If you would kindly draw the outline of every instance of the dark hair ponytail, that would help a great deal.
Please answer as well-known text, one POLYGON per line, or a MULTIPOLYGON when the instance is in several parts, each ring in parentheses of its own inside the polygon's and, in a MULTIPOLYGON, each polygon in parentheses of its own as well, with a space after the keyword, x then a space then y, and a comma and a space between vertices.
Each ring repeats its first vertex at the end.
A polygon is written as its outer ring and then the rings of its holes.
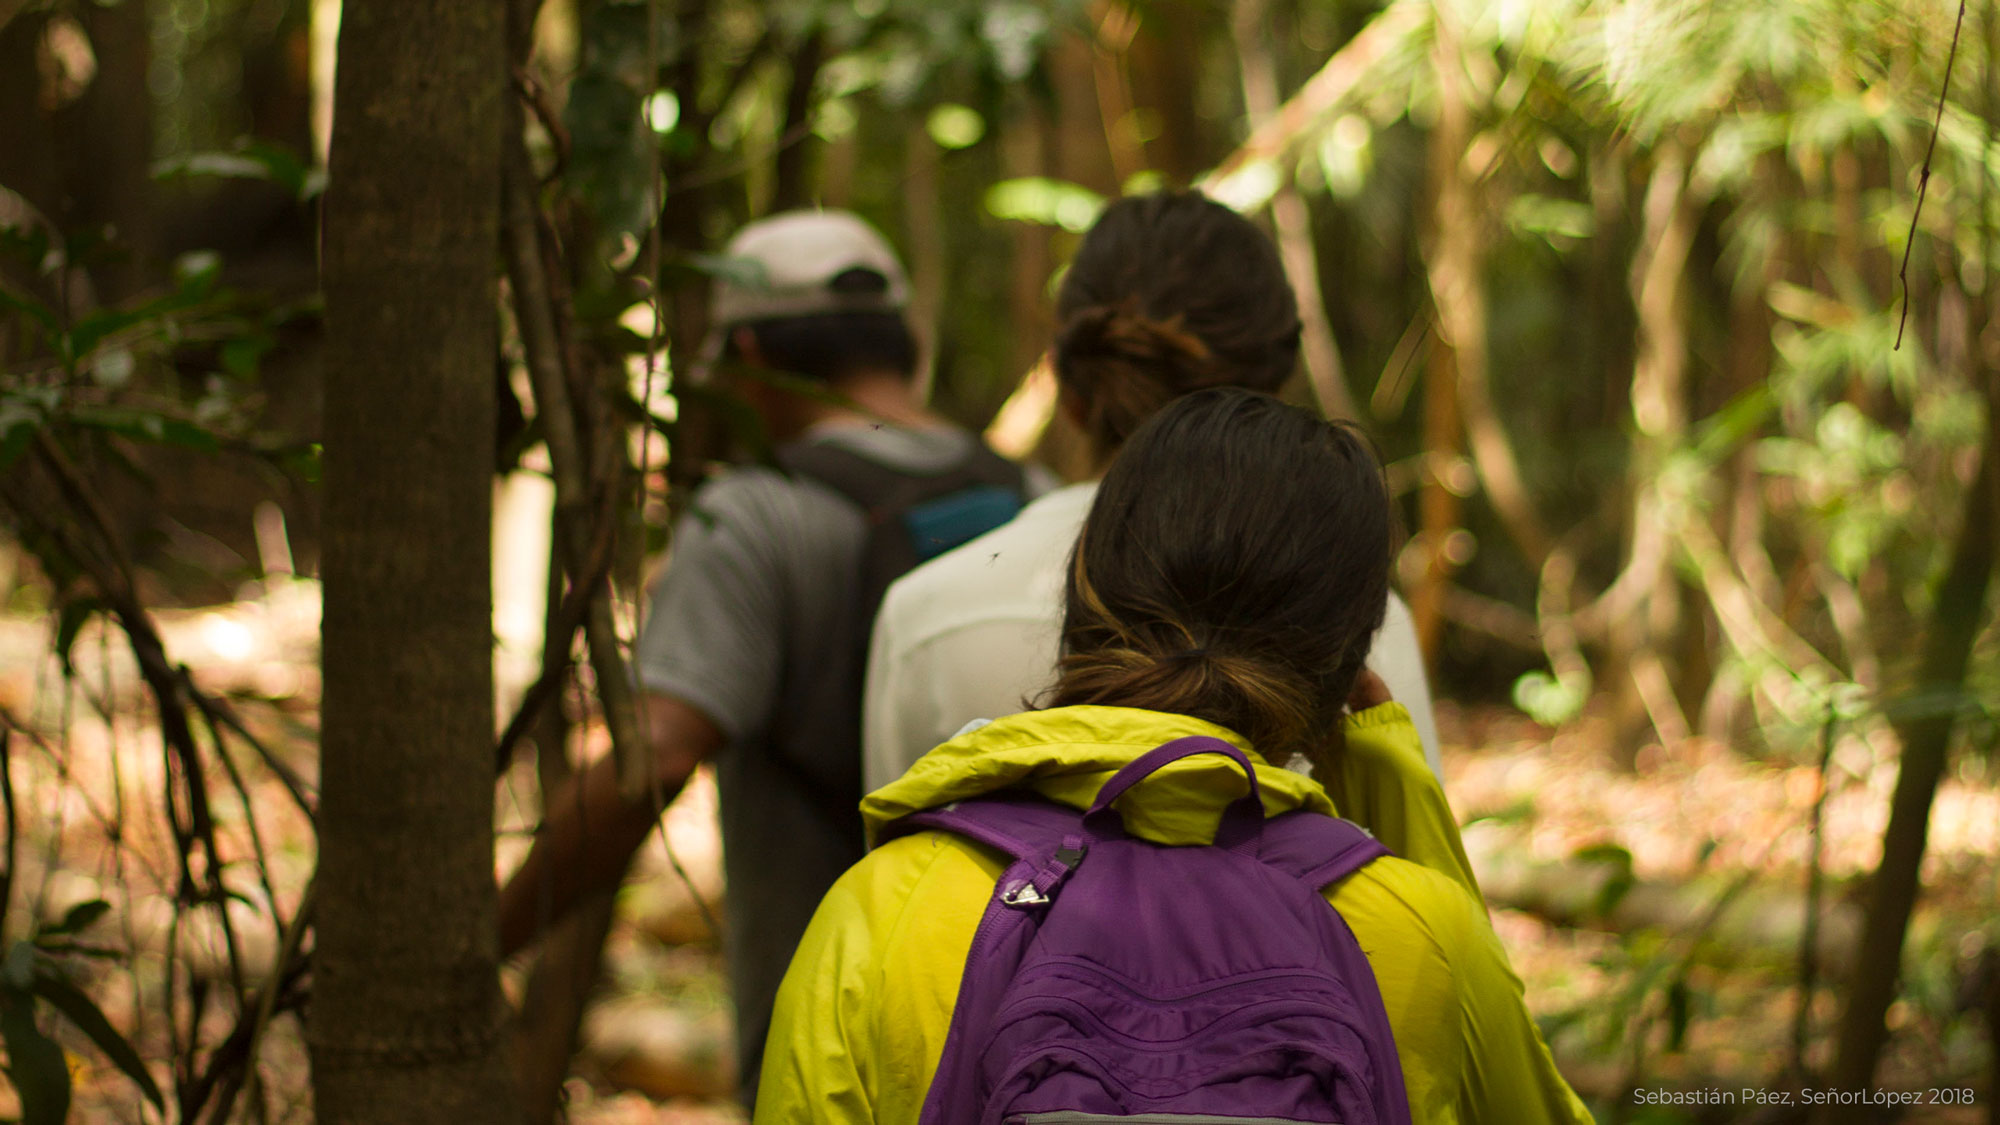
POLYGON ((1228 385, 1275 391, 1295 367, 1300 328, 1296 302, 1271 239, 1243 216, 1194 192, 1134 196, 1112 203, 1089 231, 1069 266, 1057 300, 1058 329, 1053 354, 1058 379, 1083 405, 1085 430, 1101 451, 1115 450, 1151 415, 1178 396, 1206 387, 1228 385))
POLYGON ((1386 609, 1390 536, 1386 487, 1371 448, 1351 425, 1325 422, 1265 394, 1220 387, 1184 397, 1164 408, 1135 433, 1106 476, 1072 557, 1066 596, 1062 662, 1051 705, 1103 704, 1193 715, 1234 730, 1275 761, 1319 747, 1332 735, 1386 609))

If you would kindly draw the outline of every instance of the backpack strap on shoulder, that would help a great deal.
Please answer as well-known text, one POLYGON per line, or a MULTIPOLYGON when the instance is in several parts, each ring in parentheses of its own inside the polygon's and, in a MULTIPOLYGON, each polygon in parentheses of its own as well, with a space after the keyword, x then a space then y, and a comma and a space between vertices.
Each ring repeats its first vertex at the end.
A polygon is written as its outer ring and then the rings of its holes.
POLYGON ((910 814, 885 827, 881 841, 926 829, 946 831, 1000 851, 1014 861, 1002 875, 996 888, 997 901, 1009 907, 1024 908, 1046 905, 1088 851, 1089 844, 1078 813, 1042 799, 1023 795, 1001 795, 964 801, 910 814))
POLYGON ((1058 847, 1063 837, 1077 833, 1081 815, 1051 802, 1021 794, 1001 794, 963 801, 909 814, 884 827, 879 834, 880 842, 924 830, 940 830, 962 836, 1018 859, 1028 859, 1058 847))

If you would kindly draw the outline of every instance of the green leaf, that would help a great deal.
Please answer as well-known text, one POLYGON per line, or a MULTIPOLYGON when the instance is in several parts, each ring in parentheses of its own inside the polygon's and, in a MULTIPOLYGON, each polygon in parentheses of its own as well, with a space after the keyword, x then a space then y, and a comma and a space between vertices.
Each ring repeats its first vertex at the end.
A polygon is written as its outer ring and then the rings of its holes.
POLYGON ((1671 1053, 1677 1053, 1683 1050, 1689 1025, 1692 994, 1684 977, 1677 977, 1668 987, 1666 997, 1668 1024, 1669 1031, 1667 1049, 1671 1053))
POLYGON ((259 335, 229 340, 221 346, 219 359, 223 370, 230 375, 246 379, 255 377, 262 358, 271 348, 274 342, 269 336, 259 335))
POLYGON ((197 279, 183 282, 182 290, 131 308, 99 310, 77 321, 66 336, 67 354, 72 361, 80 360, 88 355, 107 338, 129 328, 157 325, 165 321, 170 314, 185 310, 207 297, 207 282, 197 279))
POLYGON ((59 321, 54 311, 34 299, 17 295, 0 288, 0 310, 10 310, 27 316, 43 327, 47 332, 54 334, 60 331, 59 321))
POLYGON ((1080 184, 1042 177, 1024 177, 1001 181, 988 189, 984 198, 986 210, 996 218, 1055 226, 1074 232, 1087 231, 1106 202, 1102 196, 1080 184))
POLYGON ((953 103, 942 103, 932 108, 926 119, 925 126, 931 140, 941 148, 952 150, 967 148, 977 143, 987 132, 986 122, 977 110, 965 105, 953 103))
POLYGON ((1593 908, 1598 917, 1609 916, 1636 884, 1633 858, 1629 850, 1617 844, 1600 843, 1579 848, 1572 856, 1572 862, 1582 865, 1602 866, 1610 869, 1605 882, 1599 889, 1593 908))
POLYGON ((34 1021, 34 1001, 31 995, 10 990, 0 994, 0 1039, 4 1039, 8 1054, 7 1071, 21 1103, 21 1125, 63 1125, 68 1116, 71 1094, 71 1081, 66 1057, 61 1047, 41 1032, 34 1021))
POLYGON ((105 406, 79 408, 70 415, 70 420, 79 425, 108 431, 133 439, 193 449, 202 452, 215 452, 221 447, 214 434, 202 427, 186 420, 154 412, 131 408, 105 406))
POLYGON ((23 454, 46 422, 48 406, 40 397, 29 393, 0 393, 0 471, 7 469, 23 454))
POLYGON ((1572 677, 1582 682, 1565 683, 1544 670, 1535 670, 1524 674, 1515 681, 1512 694, 1515 705, 1536 722, 1549 726, 1560 726, 1578 715, 1589 700, 1590 684, 1587 677, 1572 677))
POLYGON ((723 281, 748 289, 767 289, 771 284, 766 266, 761 260, 711 253, 692 253, 679 256, 673 264, 718 281, 723 281))
POLYGON ((229 151, 209 151, 157 162, 152 168, 153 178, 161 180, 200 176, 261 180, 276 184, 298 201, 309 198, 324 188, 324 178, 308 167, 298 155, 287 147, 266 141, 248 141, 229 151))
POLYGON ((1595 215, 1590 205, 1582 202, 1546 195, 1524 194, 1515 198, 1508 207, 1506 220, 1517 236, 1533 236, 1541 238, 1560 250, 1592 237, 1595 229, 1595 215))
POLYGON ((113 1026, 90 997, 67 980, 53 973, 38 974, 34 991, 58 1010, 75 1026, 91 1039, 108 1058, 138 1086, 142 1094, 157 1108, 164 1112, 164 1097, 141 1057, 126 1038, 113 1026))
POLYGON ((93 899, 75 905, 68 911, 60 922, 53 926, 44 928, 41 934, 74 934, 83 931, 111 910, 111 904, 101 899, 93 899))

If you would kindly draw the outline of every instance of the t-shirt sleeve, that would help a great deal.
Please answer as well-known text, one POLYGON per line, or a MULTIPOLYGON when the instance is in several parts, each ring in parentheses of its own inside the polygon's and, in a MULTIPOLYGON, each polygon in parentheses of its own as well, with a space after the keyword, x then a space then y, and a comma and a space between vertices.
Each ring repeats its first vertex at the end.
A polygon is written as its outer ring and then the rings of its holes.
POLYGON ((780 483, 746 470, 702 488, 676 526, 668 568, 653 589, 649 612, 636 647, 637 674, 644 691, 675 697, 706 713, 733 745, 757 736, 768 721, 781 674, 786 601, 777 543, 782 532, 772 495, 780 483))

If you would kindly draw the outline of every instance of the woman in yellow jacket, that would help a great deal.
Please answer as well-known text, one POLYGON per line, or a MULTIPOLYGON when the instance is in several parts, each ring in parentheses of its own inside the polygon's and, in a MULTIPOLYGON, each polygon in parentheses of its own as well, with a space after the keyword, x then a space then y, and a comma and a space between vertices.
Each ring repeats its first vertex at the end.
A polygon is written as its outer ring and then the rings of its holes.
MULTIPOLYGON (((1372 793, 1351 767, 1357 761, 1408 762, 1419 753, 1406 713, 1359 675, 1369 639, 1384 617, 1389 553, 1388 503, 1378 464, 1354 432, 1248 391, 1220 389, 1190 395, 1165 409, 1134 436, 1105 479, 1077 547, 1067 587, 1062 669, 1049 708, 1004 718, 944 743, 862 805, 872 832, 913 811, 1002 790, 1027 790, 1081 811, 1118 768, 1168 740, 1199 733, 1227 739, 1260 766, 1305 752, 1338 787, 1372 793)), ((782 986, 762 1071, 757 1122, 917 1123, 941 1056, 970 942, 1006 863, 1003 856, 952 834, 921 832, 892 839, 847 873, 823 901, 782 986)), ((1455 848, 1418 831, 1441 870, 1393 857, 1376 859, 1325 891, 1366 952, 1389 1017, 1414 1122, 1587 1122, 1590 1116, 1556 1071, 1525 1007, 1521 992, 1455 848)), ((1168 846, 1211 843, 1223 808, 1244 794, 1241 772, 1213 755, 1181 759, 1141 782, 1116 804, 1128 833, 1168 846)), ((1299 809, 1335 816, 1343 812, 1317 781, 1276 768, 1255 772, 1267 817, 1299 809)), ((1375 810, 1395 817, 1393 793, 1375 810)))

